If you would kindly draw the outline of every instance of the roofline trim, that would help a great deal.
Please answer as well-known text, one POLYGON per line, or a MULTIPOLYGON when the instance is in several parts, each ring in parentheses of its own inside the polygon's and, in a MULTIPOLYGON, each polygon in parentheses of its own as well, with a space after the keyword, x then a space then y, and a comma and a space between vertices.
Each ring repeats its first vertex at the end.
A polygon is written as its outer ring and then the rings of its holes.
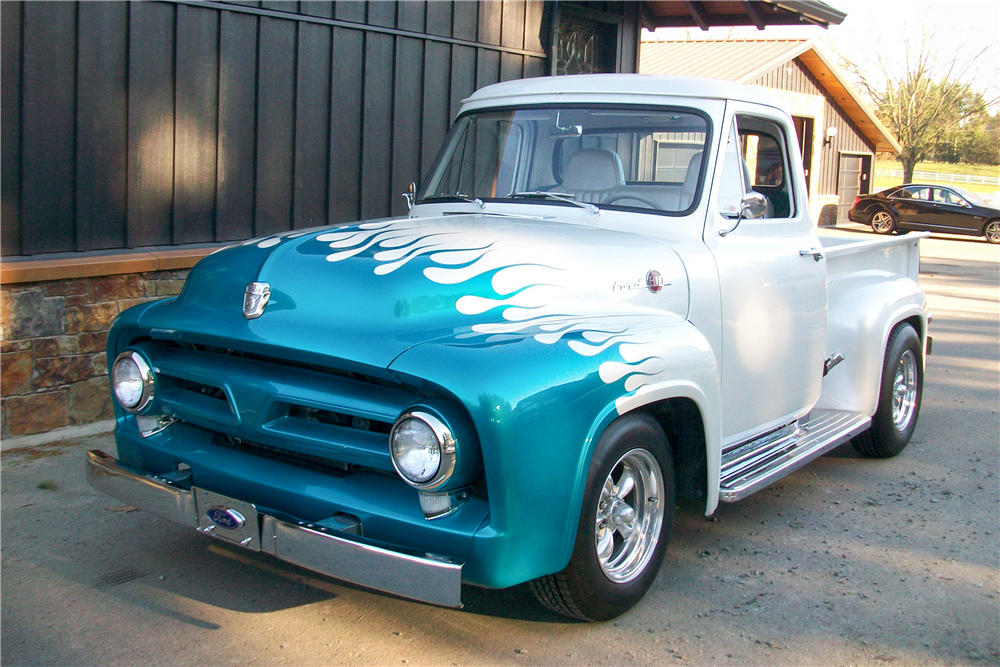
POLYGON ((825 28, 830 24, 839 25, 845 20, 847 14, 825 3, 814 0, 785 0, 769 2, 782 9, 799 14, 803 17, 807 17, 818 20, 825 28))
POLYGON ((863 99, 862 99, 846 79, 844 73, 827 57, 822 48, 817 44, 810 42, 810 47, 833 75, 837 79, 873 125, 888 141, 893 150, 898 153, 902 152, 902 147, 888 129, 881 122, 863 99))
POLYGON ((848 15, 819 0, 741 0, 744 13, 730 14, 710 14, 703 12, 702 3, 689 2, 687 15, 658 15, 652 11, 648 11, 648 17, 644 14, 642 19, 656 27, 700 27, 703 31, 710 27, 718 27, 742 25, 755 26, 761 29, 769 25, 793 25, 797 22, 818 25, 826 29, 831 24, 840 25, 848 15), (758 11, 757 2, 772 9, 767 12, 758 11), (681 16, 687 18, 683 22, 681 16))

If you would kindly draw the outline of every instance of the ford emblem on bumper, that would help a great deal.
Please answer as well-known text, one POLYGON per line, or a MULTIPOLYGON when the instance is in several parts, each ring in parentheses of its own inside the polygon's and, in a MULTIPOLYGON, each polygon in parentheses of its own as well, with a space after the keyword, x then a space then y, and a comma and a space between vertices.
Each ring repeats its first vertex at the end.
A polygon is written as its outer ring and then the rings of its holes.
POLYGON ((230 530, 235 530, 241 528, 245 525, 246 521, 245 517, 235 510, 223 507, 212 507, 206 513, 208 518, 219 527, 230 530))

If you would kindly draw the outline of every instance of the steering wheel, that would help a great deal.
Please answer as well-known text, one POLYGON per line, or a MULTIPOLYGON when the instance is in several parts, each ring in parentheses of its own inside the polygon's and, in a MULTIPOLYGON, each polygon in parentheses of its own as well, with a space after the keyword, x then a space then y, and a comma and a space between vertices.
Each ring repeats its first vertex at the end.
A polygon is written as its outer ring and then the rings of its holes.
POLYGON ((607 205, 622 200, 633 200, 641 203, 650 208, 658 210, 661 208, 660 203, 645 195, 637 194, 626 191, 610 194, 606 199, 599 203, 599 205, 607 205))

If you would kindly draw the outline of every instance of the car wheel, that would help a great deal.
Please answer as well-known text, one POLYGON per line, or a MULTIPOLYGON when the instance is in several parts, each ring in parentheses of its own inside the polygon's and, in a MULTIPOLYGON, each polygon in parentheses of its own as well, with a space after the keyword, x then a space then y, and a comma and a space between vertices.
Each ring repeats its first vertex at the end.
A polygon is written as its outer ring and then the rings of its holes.
POLYGON ((1000 220, 992 220, 987 223, 984 229, 984 235, 987 241, 994 244, 1000 244, 1000 220))
POLYGON ((565 570, 530 581, 530 588, 542 605, 560 614, 588 621, 608 620, 624 613, 640 600, 654 581, 663 559, 672 529, 675 509, 674 467, 670 448, 662 429, 652 417, 640 413, 623 416, 610 425, 598 443, 590 467, 573 554, 565 570))
POLYGON ((910 324, 902 323, 895 328, 890 336, 885 356, 878 404, 869 429, 852 440, 853 447, 863 455, 880 458, 888 458, 899 454, 907 445, 915 428, 921 402, 923 375, 922 350, 920 338, 910 324))
POLYGON ((873 231, 879 234, 888 234, 893 233, 896 229, 896 218, 891 212, 884 210, 877 210, 872 216, 870 222, 873 231))

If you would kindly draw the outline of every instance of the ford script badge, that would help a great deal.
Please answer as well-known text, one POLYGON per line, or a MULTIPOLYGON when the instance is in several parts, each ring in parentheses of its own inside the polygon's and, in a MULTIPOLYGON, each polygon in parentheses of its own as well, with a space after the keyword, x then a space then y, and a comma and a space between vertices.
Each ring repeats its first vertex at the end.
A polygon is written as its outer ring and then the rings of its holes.
POLYGON ((233 509, 217 506, 209 509, 206 514, 211 521, 220 527, 226 529, 233 530, 241 528, 245 525, 246 520, 244 516, 237 511, 233 509))
POLYGON ((270 287, 268 283, 264 282, 253 282, 247 286, 244 297, 243 312, 244 316, 248 319, 255 319, 262 315, 269 300, 270 294, 270 287))

